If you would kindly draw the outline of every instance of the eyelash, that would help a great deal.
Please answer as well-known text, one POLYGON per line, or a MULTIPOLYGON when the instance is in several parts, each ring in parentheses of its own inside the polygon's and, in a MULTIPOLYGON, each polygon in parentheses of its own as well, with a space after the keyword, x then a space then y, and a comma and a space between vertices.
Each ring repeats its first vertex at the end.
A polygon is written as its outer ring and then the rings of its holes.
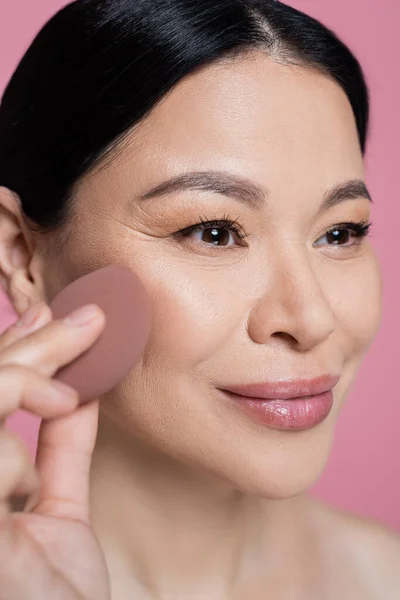
POLYGON ((238 236, 240 240, 243 240, 250 235, 245 233, 244 229, 237 220, 239 219, 233 220, 228 215, 224 215, 222 219, 207 220, 199 217, 200 222, 183 229, 177 232, 176 236, 187 237, 192 233, 199 230, 203 230, 211 228, 223 228, 228 230, 234 233, 238 236))
MULTIPOLYGON (((352 221, 340 223, 332 227, 325 232, 322 237, 337 231, 344 231, 349 230, 354 233, 354 238, 361 240, 369 235, 372 226, 372 222, 368 221, 362 221, 358 222, 352 221)), ((344 247, 348 247, 349 246, 341 245, 344 247)))
MULTIPOLYGON (((241 241, 242 241, 251 234, 246 234, 244 228, 239 224, 238 219, 232 220, 228 215, 224 215, 222 219, 207 220, 199 216, 200 222, 192 225, 177 232, 175 235, 181 237, 187 237, 196 231, 200 231, 211 228, 221 228, 226 229, 236 234, 241 241)), ((372 222, 366 221, 354 222, 356 221, 350 221, 348 222, 338 223, 327 230, 321 237, 328 235, 337 231, 342 231, 349 230, 353 232, 355 238, 360 239, 369 235, 372 224, 372 222)), ((221 246, 210 246, 214 248, 221 248, 221 246)))

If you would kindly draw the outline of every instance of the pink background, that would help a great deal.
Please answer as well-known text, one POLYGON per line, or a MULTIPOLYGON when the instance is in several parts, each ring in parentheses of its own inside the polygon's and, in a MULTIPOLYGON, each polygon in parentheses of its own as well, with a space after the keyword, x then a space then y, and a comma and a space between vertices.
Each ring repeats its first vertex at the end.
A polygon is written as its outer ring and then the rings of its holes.
MULTIPOLYGON (((398 109, 400 102, 398 67, 400 55, 400 39, 396 31, 400 15, 400 5, 397 0, 317 0, 287 0, 289 4, 318 18, 339 34, 356 54, 364 68, 370 87, 372 103, 371 136, 366 159, 366 179, 375 202, 372 214, 374 226, 373 241, 381 262, 384 281, 384 311, 381 329, 362 367, 339 422, 331 458, 321 479, 315 487, 315 494, 333 504, 377 519, 400 531, 400 490, 399 473, 400 443, 399 439, 400 407, 396 367, 400 320, 398 314, 400 304, 398 226, 400 215, 400 205, 396 183, 398 163, 396 144, 400 136, 398 109)), ((1 92, 22 54, 37 31, 51 15, 67 2, 59 0, 7 0, 0 3, 0 88, 1 92)), ((33 454, 35 450, 38 420, 21 411, 9 420, 9 426, 22 435, 33 454)), ((0 333, 15 320, 15 314, 0 287, 0 333)))

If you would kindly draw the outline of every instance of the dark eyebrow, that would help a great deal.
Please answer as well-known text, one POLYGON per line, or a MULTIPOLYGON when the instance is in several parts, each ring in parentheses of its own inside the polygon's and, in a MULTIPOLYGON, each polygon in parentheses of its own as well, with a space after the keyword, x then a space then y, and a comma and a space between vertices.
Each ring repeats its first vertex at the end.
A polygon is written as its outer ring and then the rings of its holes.
MULTIPOLYGON (((226 172, 212 171, 196 171, 181 174, 158 184, 138 197, 138 201, 164 196, 189 190, 202 190, 222 194, 233 198, 255 209, 260 209, 265 205, 268 195, 268 190, 246 178, 226 172)), ((319 211, 324 211, 345 200, 363 197, 373 201, 363 180, 355 179, 344 182, 325 192, 319 211)))
POLYGON ((238 201, 248 205, 252 208, 261 208, 265 201, 267 194, 267 190, 242 177, 227 172, 211 171, 197 171, 182 174, 163 182, 152 188, 138 198, 141 200, 149 199, 187 190, 199 190, 208 191, 221 194, 232 197, 238 201))
POLYGON ((329 209, 343 201, 350 199, 364 198, 370 200, 368 201, 373 202, 372 198, 364 181, 358 179, 354 179, 339 184, 330 189, 325 192, 319 211, 320 212, 329 209))

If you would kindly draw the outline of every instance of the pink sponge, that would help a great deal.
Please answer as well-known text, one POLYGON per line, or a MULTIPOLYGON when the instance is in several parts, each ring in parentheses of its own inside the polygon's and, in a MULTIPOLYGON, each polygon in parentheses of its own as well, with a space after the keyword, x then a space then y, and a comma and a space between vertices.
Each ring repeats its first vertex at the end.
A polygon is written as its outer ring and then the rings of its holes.
POLYGON ((61 318, 84 305, 93 303, 99 306, 105 314, 106 323, 102 333, 90 348, 70 363, 57 371, 54 378, 74 387, 80 395, 80 402, 83 403, 107 393, 125 378, 141 358, 150 334, 151 326, 151 309, 146 291, 138 278, 131 269, 121 265, 110 265, 82 277, 73 282, 61 291, 50 304, 54 318, 61 318))

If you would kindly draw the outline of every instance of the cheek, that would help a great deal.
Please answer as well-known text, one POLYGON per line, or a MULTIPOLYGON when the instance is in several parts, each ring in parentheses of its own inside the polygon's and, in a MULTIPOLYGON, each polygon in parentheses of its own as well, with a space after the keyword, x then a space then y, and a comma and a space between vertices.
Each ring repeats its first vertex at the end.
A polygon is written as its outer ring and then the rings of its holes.
POLYGON ((184 371, 206 361, 223 346, 243 319, 243 302, 236 298, 233 291, 237 285, 237 279, 235 275, 215 271, 201 270, 189 272, 178 269, 167 274, 163 273, 156 285, 152 281, 153 291, 153 324, 152 333, 148 343, 149 353, 159 355, 160 359, 171 368, 173 361, 177 369, 184 371), (168 281, 168 287, 164 284, 168 281))
POLYGON ((238 284, 238 270, 192 266, 175 261, 174 268, 163 268, 147 272, 136 269, 150 295, 153 312, 152 331, 142 360, 101 406, 109 416, 156 446, 168 447, 171 452, 173 446, 179 450, 192 448, 196 436, 202 437, 204 431, 217 427, 213 410, 206 407, 208 399, 202 396, 199 402, 197 384, 204 390, 205 380, 210 373, 209 365, 213 362, 214 356, 223 351, 235 331, 243 326, 243 320, 246 313, 244 300, 233 293, 238 284), (197 402, 188 401, 197 395, 197 402))
POLYGON ((380 325, 382 304, 382 284, 379 266, 374 254, 371 249, 362 260, 340 267, 340 262, 337 267, 340 273, 330 279, 329 289, 327 293, 336 317, 338 332, 343 344, 343 355, 345 359, 357 359, 364 354, 373 340, 380 325))

